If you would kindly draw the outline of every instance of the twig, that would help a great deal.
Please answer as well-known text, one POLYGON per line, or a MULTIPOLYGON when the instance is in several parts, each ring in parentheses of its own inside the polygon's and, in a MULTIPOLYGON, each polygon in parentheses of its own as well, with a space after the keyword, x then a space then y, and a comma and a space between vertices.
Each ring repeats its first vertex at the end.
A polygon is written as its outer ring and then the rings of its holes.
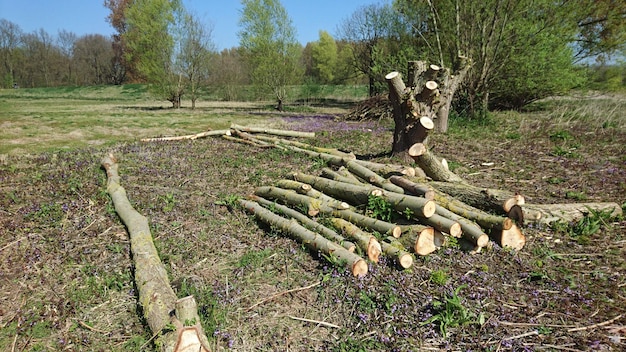
POLYGON ((614 318, 603 322, 587 326, 570 329, 569 328, 568 332, 573 332, 587 330, 593 329, 602 326, 610 324, 615 321, 620 319, 624 316, 623 315, 622 313, 614 318))
POLYGON ((583 352, 582 350, 570 348, 568 347, 555 345, 547 344, 542 344, 541 346, 543 347, 557 349, 557 350, 561 350, 575 352, 583 352))
POLYGON ((78 320, 79 324, 84 327, 91 331, 100 333, 106 335, 110 334, 111 333, 106 331, 100 330, 98 329, 91 326, 90 326, 81 320, 78 320))
POLYGON ((505 341, 518 339, 539 334, 538 330, 535 330, 522 334, 504 338, 503 337, 502 341, 505 341))
POLYGON ((320 285, 321 282, 317 282, 312 284, 305 287, 302 287, 288 290, 280 292, 262 300, 251 306, 246 309, 246 310, 250 310, 259 305, 260 305, 280 296, 290 293, 309 289, 314 287, 320 285))
POLYGON ((558 328, 571 328, 576 326, 574 325, 563 325, 551 324, 531 323, 519 323, 503 321, 499 321, 499 325, 500 324, 507 326, 532 327, 536 326, 540 326, 558 328))
POLYGON ((17 243, 18 243, 26 238, 28 236, 22 236, 16 240, 13 241, 7 244, 1 248, 0 247, 0 252, 9 247, 17 243))
POLYGON ((287 316, 290 318, 296 320, 313 323, 329 327, 334 328, 340 328, 340 326, 330 323, 326 322, 308 319, 291 316, 287 316))

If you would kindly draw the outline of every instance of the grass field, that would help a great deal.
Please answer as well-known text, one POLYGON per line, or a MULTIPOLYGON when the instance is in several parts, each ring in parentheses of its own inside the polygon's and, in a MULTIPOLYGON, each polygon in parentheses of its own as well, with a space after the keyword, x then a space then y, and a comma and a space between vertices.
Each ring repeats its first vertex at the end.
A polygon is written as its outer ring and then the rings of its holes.
MULTIPOLYGON (((347 95, 290 106, 288 113, 276 113, 267 102, 201 102, 197 110, 171 110, 167 103, 150 100, 141 86, 0 90, 0 155, 0 351, 152 351, 151 336, 138 310, 127 234, 107 195, 100 160, 110 151, 119 157, 122 182, 133 205, 149 219, 154 240, 179 298, 193 293, 213 351, 438 351, 626 351, 626 221, 597 214, 581 222, 548 228, 526 227, 527 245, 519 253, 496 247, 473 256, 452 245, 426 257, 417 257, 412 268, 403 272, 384 259, 359 280, 274 230, 262 225, 232 203, 262 185, 271 185, 295 170, 319 175, 321 162, 294 152, 255 148, 218 138, 142 144, 138 138, 192 133, 228 127, 232 123, 314 131, 318 137, 308 143, 351 151, 361 157, 388 162, 392 136, 390 121, 345 122, 324 117, 345 113, 352 103, 347 95), (320 282, 314 288, 281 295, 248 309, 271 295, 320 282), (339 328, 297 320, 292 317, 336 324, 339 328)), ((449 134, 429 137, 434 152, 448 160, 453 170, 474 185, 511 190, 525 195, 529 202, 542 203, 613 201, 626 207, 626 96, 585 95, 554 98, 535 103, 523 112, 496 112, 481 121, 452 120, 449 134)))

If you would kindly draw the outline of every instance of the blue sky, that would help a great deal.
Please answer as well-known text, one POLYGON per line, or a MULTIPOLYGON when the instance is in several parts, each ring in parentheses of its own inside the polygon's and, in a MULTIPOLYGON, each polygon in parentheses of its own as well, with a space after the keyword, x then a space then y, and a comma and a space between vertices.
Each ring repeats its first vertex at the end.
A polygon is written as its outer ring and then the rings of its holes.
MULTIPOLYGON (((105 19, 109 12, 103 5, 104 0, 0 0, 0 17, 8 20, 16 24, 25 32, 32 32, 42 28, 52 36, 56 36, 59 30, 71 31, 78 35, 93 34, 111 35, 114 31, 105 19)), ((298 32, 298 39, 303 45, 308 42, 317 40, 319 30, 325 30, 334 35, 338 24, 362 6, 374 3, 390 3, 392 0, 281 0, 298 32)), ((213 24, 213 39, 218 49, 230 48, 238 45, 237 33, 241 4, 239 0, 183 0, 187 9, 194 13, 202 20, 213 24)))

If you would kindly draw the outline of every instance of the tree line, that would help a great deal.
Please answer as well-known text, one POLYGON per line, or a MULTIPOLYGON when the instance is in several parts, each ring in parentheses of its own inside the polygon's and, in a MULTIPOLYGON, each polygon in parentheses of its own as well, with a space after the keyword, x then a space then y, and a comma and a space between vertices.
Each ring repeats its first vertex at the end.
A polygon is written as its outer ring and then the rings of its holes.
POLYGON ((111 11, 107 19, 116 32, 111 38, 96 34, 80 36, 62 30, 55 37, 42 29, 24 34, 18 25, 4 19, 0 19, 0 75, 2 87, 8 88, 16 83, 24 87, 71 85, 117 84, 133 82, 148 83, 151 91, 156 97, 170 101, 174 107, 178 107, 183 96, 195 103, 201 93, 212 87, 219 90, 224 99, 237 99, 242 86, 253 86, 259 97, 276 99, 278 109, 288 99, 286 86, 297 84, 334 84, 363 83, 368 85, 371 96, 385 91, 384 75, 392 70, 406 74, 406 61, 419 59, 455 69, 463 60, 472 60, 472 69, 457 94, 456 109, 477 116, 491 108, 519 108, 537 99, 582 85, 585 77, 580 62, 626 52, 626 3, 607 0, 452 0, 426 1, 394 0, 392 4, 373 4, 360 7, 338 25, 334 37, 327 31, 320 31, 319 39, 304 46, 297 42, 295 26, 279 0, 241 0, 238 47, 217 51, 212 39, 213 28, 185 8, 181 0, 105 0, 104 5, 111 11))

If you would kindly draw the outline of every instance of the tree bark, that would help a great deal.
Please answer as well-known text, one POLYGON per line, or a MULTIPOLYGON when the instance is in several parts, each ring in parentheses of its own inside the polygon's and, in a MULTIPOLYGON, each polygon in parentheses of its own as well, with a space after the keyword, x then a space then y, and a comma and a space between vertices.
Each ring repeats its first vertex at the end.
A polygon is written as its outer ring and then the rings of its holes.
POLYGON ((305 226, 319 233, 328 239, 333 241, 339 244, 350 252, 355 252, 355 244, 347 240, 342 236, 341 236, 334 231, 319 223, 311 219, 298 211, 277 203, 255 195, 250 195, 249 199, 270 208, 274 207, 284 215, 295 219, 305 226))
POLYGON ((437 120, 436 126, 439 132, 446 133, 448 116, 452 99, 461 82, 464 80, 471 65, 471 60, 461 60, 461 66, 453 74, 448 68, 442 68, 436 65, 428 65, 422 61, 408 61, 408 88, 403 81, 399 72, 392 72, 385 76, 389 87, 389 99, 392 103, 395 126, 392 150, 393 155, 400 157, 409 162, 408 150, 414 143, 425 143, 429 131, 436 127, 433 121, 437 120))
POLYGON ((550 225, 555 222, 562 221, 567 223, 577 221, 593 211, 609 213, 611 217, 616 217, 624 214, 619 204, 612 202, 604 203, 577 203, 555 204, 527 204, 522 206, 525 218, 528 222, 541 223, 541 224, 550 225))
POLYGON ((271 129, 260 127, 252 127, 244 126, 236 124, 232 124, 230 129, 235 129, 250 133, 262 133, 274 135, 291 137, 310 138, 315 138, 315 133, 311 132, 306 132, 294 131, 275 129, 271 129))
MULTIPOLYGON (((157 346, 161 346, 161 351, 183 351, 182 347, 193 346, 193 351, 209 351, 206 337, 199 324, 189 329, 181 327, 174 331, 163 330, 170 322, 177 323, 170 318, 170 313, 176 308, 178 300, 170 284, 167 272, 161 261, 157 251, 154 245, 147 218, 142 215, 134 209, 127 197, 125 189, 121 186, 117 160, 113 155, 109 154, 102 159, 101 163, 107 174, 107 191, 113 202, 116 211, 129 231, 132 256, 134 263, 134 274, 140 302, 145 319, 154 335, 158 335, 157 346)), ((182 315, 177 310, 176 318, 184 322, 189 313, 189 308, 182 315)))
POLYGON ((435 203, 420 197, 394 193, 395 192, 385 192, 378 188, 366 185, 362 186, 339 182, 319 177, 307 175, 300 173, 296 173, 292 176, 297 180, 309 184, 315 188, 338 199, 342 199, 353 204, 360 205, 367 204, 370 195, 378 195, 388 202, 399 212, 405 212, 407 208, 416 216, 423 217, 431 217, 435 212, 435 203))
POLYGON ((392 237, 388 237, 380 242, 383 252, 386 256, 394 258, 395 262, 403 269, 407 269, 411 267, 413 263, 413 257, 410 253, 406 252, 405 248, 396 238, 392 237))
POLYGON ((245 207, 247 211, 251 212, 264 222, 270 225, 278 228, 285 233, 298 241, 312 251, 316 253, 320 252, 338 263, 345 263, 346 266, 354 276, 360 277, 366 275, 368 271, 368 265, 361 257, 347 250, 343 247, 327 239, 322 236, 307 229, 299 224, 294 219, 290 220, 283 218, 264 208, 257 203, 240 199, 240 204, 245 207))
POLYGON ((369 260, 378 264, 380 254, 382 253, 382 248, 376 237, 363 231, 355 225, 341 218, 332 218, 331 221, 334 227, 341 230, 344 235, 355 241, 358 246, 367 254, 369 260))

